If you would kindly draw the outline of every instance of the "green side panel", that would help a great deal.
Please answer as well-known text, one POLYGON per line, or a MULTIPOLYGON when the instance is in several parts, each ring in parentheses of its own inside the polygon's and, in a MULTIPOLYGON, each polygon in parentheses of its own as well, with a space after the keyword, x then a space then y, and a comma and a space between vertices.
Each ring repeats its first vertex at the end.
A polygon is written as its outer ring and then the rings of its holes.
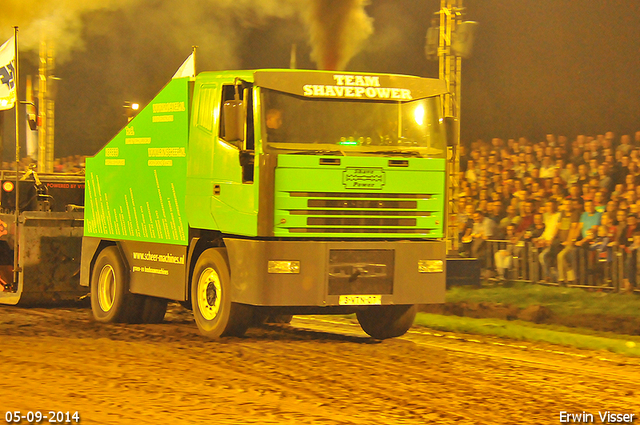
POLYGON ((282 237, 424 238, 442 238, 444 234, 445 190, 445 159, 382 157, 279 155, 276 173, 275 192, 274 236, 282 237))
POLYGON ((186 171, 189 113, 189 78, 173 79, 126 127, 92 158, 86 159, 85 212, 84 236, 187 245, 188 225, 185 213, 186 171))

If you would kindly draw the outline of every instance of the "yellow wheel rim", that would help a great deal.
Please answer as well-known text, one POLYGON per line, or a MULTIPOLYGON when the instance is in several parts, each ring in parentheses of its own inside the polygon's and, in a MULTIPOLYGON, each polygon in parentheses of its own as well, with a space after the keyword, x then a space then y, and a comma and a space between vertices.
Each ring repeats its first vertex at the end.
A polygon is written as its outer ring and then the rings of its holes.
POLYGON ((107 263, 102 269, 98 281, 98 300, 101 309, 106 312, 110 311, 113 306, 114 302, 117 284, 113 267, 107 263))
POLYGON ((221 305, 222 289, 220 278, 217 272, 212 268, 206 268, 201 274, 198 281, 197 292, 197 306, 204 319, 209 321, 215 319, 218 314, 221 305))

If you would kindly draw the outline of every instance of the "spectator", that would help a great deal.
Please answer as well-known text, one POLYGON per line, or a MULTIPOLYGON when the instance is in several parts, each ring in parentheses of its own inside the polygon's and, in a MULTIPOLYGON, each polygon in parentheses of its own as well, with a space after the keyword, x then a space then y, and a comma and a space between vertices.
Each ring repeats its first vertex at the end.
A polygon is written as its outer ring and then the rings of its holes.
POLYGON ((587 165, 583 163, 578 166, 578 175, 577 182, 578 186, 582 187, 589 182, 588 166, 587 165))
POLYGON ((574 249, 575 243, 580 234, 579 221, 583 209, 579 200, 571 200, 570 205, 567 210, 567 205, 563 203, 562 210, 563 215, 560 222, 558 239, 561 245, 557 255, 558 281, 559 285, 569 284, 573 284, 575 280, 575 274, 573 268, 573 255, 571 255, 574 249))
POLYGON ((594 206, 595 210, 599 213, 601 213, 605 212, 606 208, 606 204, 604 202, 604 195, 602 191, 597 191, 594 196, 593 201, 594 206))
POLYGON ((514 225, 514 234, 515 232, 515 228, 520 224, 521 218, 517 213, 516 207, 512 205, 508 205, 506 210, 508 214, 501 220, 499 224, 499 228, 502 229, 504 234, 506 234, 506 228, 510 225, 514 225))
POLYGON ((457 218, 458 220, 459 240, 461 241, 465 234, 472 229, 473 223, 473 214, 475 210, 473 205, 474 204, 470 203, 465 205, 465 209, 463 213, 458 214, 457 218))
POLYGON ((632 293, 636 286, 637 274, 638 252, 640 249, 640 232, 635 232, 633 235, 632 243, 626 247, 625 252, 627 257, 625 261, 624 271, 623 288, 626 293, 632 293))
MULTIPOLYGON (((505 216, 503 212, 503 207, 502 203, 499 199, 498 201, 493 201, 491 204, 491 211, 488 217, 495 222, 495 227, 498 227, 501 221, 505 216)), ((501 237, 501 235, 497 235, 497 237, 501 237)))
POLYGON ((607 230, 607 236, 609 239, 609 243, 612 247, 615 243, 615 238, 617 231, 617 227, 615 221, 615 213, 608 213, 606 212, 601 215, 601 226, 604 226, 607 230))
POLYGON ((537 240, 536 245, 541 251, 539 255, 539 260, 542 267, 543 274, 542 276, 547 282, 551 281, 550 259, 555 257, 557 253, 552 251, 552 244, 556 237, 558 230, 558 226, 561 215, 557 210, 556 202, 552 201, 548 201, 546 204, 546 213, 543 214, 543 218, 545 229, 544 231, 537 240))
POLYGON ((542 234, 545 230, 544 222, 541 213, 534 213, 533 216, 533 222, 531 226, 524 232, 522 238, 525 242, 529 242, 535 245, 538 239, 542 234))
POLYGON ((486 240, 492 237, 494 233, 495 225, 494 221, 484 216, 484 213, 480 210, 476 210, 473 215, 473 224, 472 228, 468 230, 466 235, 462 239, 463 245, 466 251, 473 257, 480 259, 481 264, 485 263, 486 251, 486 240))
MULTIPOLYGON (((595 236, 593 229, 600 225, 601 218, 601 214, 595 211, 593 201, 589 200, 584 202, 584 211, 581 215, 577 227, 578 239, 574 246, 587 249, 591 243, 595 236)), ((572 264, 575 258, 576 250, 573 250, 565 255, 565 260, 570 264, 572 264)))
POLYGON ((516 234, 521 235, 530 228, 533 224, 533 205, 531 201, 526 201, 521 204, 523 206, 523 210, 521 213, 521 219, 519 224, 516 230, 516 234))
POLYGON ((612 258, 611 249, 609 245, 609 229, 604 225, 598 226, 592 241, 589 247, 591 251, 595 251, 596 255, 593 264, 593 270, 595 277, 597 283, 601 285, 604 284, 604 275, 605 265, 611 264, 612 258))
POLYGON ((621 138, 620 143, 621 141, 620 145, 617 146, 616 151, 621 151, 624 155, 628 155, 632 148, 630 136, 628 135, 623 135, 621 138))
POLYGON ((518 242, 518 238, 515 233, 515 225, 509 224, 506 228, 506 235, 507 243, 505 249, 497 251, 494 255, 494 259, 497 272, 497 277, 500 281, 505 279, 505 271, 510 269, 513 261, 515 249, 518 242))
POLYGON ((607 165, 602 164, 597 167, 598 173, 598 178, 599 182, 598 184, 601 189, 605 189, 609 192, 611 192, 613 188, 614 182, 608 174, 607 165))
POLYGON ((553 163, 550 156, 545 156, 542 161, 542 164, 540 170, 540 178, 551 178, 555 176, 555 171, 556 167, 553 163))
POLYGON ((476 182, 477 178, 477 175, 474 161, 472 160, 468 160, 466 169, 465 174, 465 180, 469 181, 470 182, 476 182))
POLYGON ((590 200, 586 200, 584 204, 584 211, 581 215, 578 226, 580 233, 581 238, 586 238, 588 230, 595 226, 600 226, 601 214, 595 211, 594 203, 590 200))
POLYGON ((594 188, 592 192, 592 187, 587 183, 582 186, 582 198, 584 202, 588 201, 592 201, 593 202, 595 195, 596 190, 594 188))
POLYGON ((636 215, 630 214, 626 216, 626 224, 621 232, 618 240, 618 244, 622 247, 629 247, 633 242, 633 234, 640 230, 638 226, 636 215))
POLYGON ((569 162, 565 167, 561 169, 560 176, 568 187, 576 183, 577 183, 579 176, 573 163, 569 162))
POLYGON ((612 215, 612 222, 615 226, 615 231, 612 236, 612 240, 610 244, 612 248, 620 247, 624 247, 626 244, 626 233, 627 225, 626 221, 627 216, 626 211, 622 210, 616 210, 612 215))
MULTIPOLYGON (((623 155, 618 155, 621 159, 617 160, 613 166, 611 176, 613 180, 614 184, 622 183, 625 179, 629 172, 629 166, 630 160, 629 156, 623 155)), ((620 154, 622 152, 616 152, 620 154)))

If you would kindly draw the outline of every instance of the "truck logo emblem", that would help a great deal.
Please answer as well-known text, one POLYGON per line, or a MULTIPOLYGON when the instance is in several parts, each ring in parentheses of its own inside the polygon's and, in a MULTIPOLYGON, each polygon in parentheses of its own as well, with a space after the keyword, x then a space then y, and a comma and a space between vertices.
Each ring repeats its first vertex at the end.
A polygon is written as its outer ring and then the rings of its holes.
POLYGON ((362 189, 369 190, 382 189, 385 183, 385 173, 382 168, 364 167, 348 167, 343 173, 343 184, 346 189, 362 189))

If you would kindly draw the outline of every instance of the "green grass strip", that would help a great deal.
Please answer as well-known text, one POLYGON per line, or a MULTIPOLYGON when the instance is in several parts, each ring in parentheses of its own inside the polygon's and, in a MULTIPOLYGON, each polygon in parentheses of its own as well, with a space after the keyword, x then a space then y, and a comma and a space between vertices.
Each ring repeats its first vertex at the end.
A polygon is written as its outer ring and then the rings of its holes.
POLYGON ((507 304, 523 308, 533 305, 540 305, 551 309, 555 314, 567 316, 578 314, 592 314, 615 315, 635 317, 640 317, 640 297, 633 295, 604 292, 592 292, 578 288, 553 287, 524 283, 518 283, 511 287, 484 287, 479 289, 468 287, 454 287, 448 290, 446 297, 446 302, 486 302, 507 304))
POLYGON ((515 321, 508 321, 496 319, 477 319, 465 317, 446 316, 424 313, 418 313, 414 324, 437 330, 444 331, 497 336, 516 340, 545 342, 565 346, 569 346, 583 349, 604 350, 620 354, 640 356, 640 342, 636 342, 637 338, 627 339, 620 339, 566 332, 548 329, 543 325, 532 326, 529 322, 515 321))

